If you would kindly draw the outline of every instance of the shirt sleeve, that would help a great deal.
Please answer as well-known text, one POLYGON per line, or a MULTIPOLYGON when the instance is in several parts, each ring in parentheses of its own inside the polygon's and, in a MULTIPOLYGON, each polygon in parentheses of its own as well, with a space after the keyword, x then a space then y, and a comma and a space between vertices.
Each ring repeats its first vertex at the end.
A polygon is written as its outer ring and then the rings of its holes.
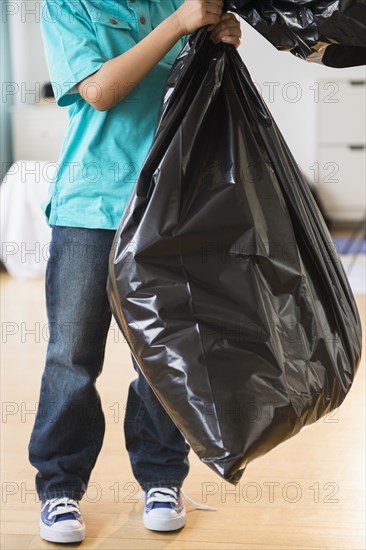
POLYGON ((82 98, 75 88, 77 83, 99 70, 106 60, 102 54, 88 13, 80 2, 76 0, 44 0, 42 5, 40 22, 46 60, 50 78, 56 101, 59 106, 68 106, 82 98))

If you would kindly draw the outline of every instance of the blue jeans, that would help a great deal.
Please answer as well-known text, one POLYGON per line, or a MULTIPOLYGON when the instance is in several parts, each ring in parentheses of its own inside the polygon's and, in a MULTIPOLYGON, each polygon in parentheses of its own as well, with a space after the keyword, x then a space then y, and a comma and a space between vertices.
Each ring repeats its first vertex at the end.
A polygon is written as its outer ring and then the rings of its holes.
MULTIPOLYGON (((102 446, 105 430, 105 420, 100 397, 95 384, 103 366, 106 341, 111 319, 111 314, 106 289, 108 270, 108 259, 115 231, 109 230, 54 226, 46 272, 46 304, 49 327, 49 337, 45 366, 42 376, 38 409, 28 447, 30 463, 38 470, 35 479, 37 493, 41 500, 62 496, 80 500, 86 491, 90 476, 102 446)), ((124 422, 125 442, 134 476, 145 491, 152 486, 181 485, 189 470, 188 454, 190 447, 153 392, 132 357, 133 365, 139 376, 130 384, 124 422)))

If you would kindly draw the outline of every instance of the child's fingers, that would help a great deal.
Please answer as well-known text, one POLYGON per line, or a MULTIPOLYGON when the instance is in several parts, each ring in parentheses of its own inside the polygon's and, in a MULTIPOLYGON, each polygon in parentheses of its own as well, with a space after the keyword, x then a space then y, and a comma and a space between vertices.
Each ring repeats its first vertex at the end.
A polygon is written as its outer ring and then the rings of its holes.
POLYGON ((222 29, 232 27, 236 27, 240 28, 240 22, 235 18, 231 18, 223 21, 221 19, 216 25, 214 29, 214 32, 217 32, 222 29))
POLYGON ((234 45, 237 49, 240 45, 241 41, 241 30, 240 21, 236 18, 234 14, 225 12, 220 19, 219 23, 215 25, 210 25, 208 30, 210 30, 211 34, 210 38, 213 42, 217 43, 221 41, 225 43, 234 45))
POLYGON ((234 14, 228 12, 224 12, 221 16, 220 20, 216 25, 214 24, 209 25, 208 27, 208 31, 215 29, 215 30, 221 28, 223 22, 227 22, 228 20, 233 19, 236 21, 237 21, 234 15, 234 14))
POLYGON ((223 36, 221 39, 222 42, 229 44, 231 44, 237 48, 240 46, 241 42, 241 38, 236 36, 223 36))
POLYGON ((241 30, 240 23, 237 19, 233 19, 229 18, 231 19, 223 22, 220 21, 212 31, 211 35, 214 40, 219 37, 219 35, 223 36, 225 33, 230 35, 239 33, 240 36, 241 30))
POLYGON ((217 43, 221 42, 220 41, 225 43, 234 45, 237 49, 240 46, 241 42, 241 37, 235 36, 225 35, 219 40, 213 42, 217 43))
MULTIPOLYGON (((242 35, 240 26, 232 25, 220 30, 219 32, 212 32, 211 38, 213 42, 217 43, 223 40, 225 42, 228 37, 236 39, 240 41, 242 35), (222 39, 225 37, 225 40, 222 39)), ((229 43, 232 43, 231 39, 229 43)))
POLYGON ((235 34, 239 35, 241 34, 241 30, 240 25, 238 25, 234 23, 229 23, 224 26, 213 30, 211 34, 212 38, 214 39, 219 38, 225 35, 226 34, 230 35, 235 34))

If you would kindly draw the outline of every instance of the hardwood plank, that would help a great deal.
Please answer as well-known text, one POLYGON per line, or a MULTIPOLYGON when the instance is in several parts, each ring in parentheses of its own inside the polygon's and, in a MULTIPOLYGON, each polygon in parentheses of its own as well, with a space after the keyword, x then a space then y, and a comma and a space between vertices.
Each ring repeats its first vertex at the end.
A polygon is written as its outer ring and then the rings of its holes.
MULTIPOLYGON (((153 533, 142 527, 142 502, 135 502, 139 487, 132 474, 123 437, 123 418, 129 382, 135 377, 128 348, 113 325, 109 335, 103 372, 97 382, 107 423, 104 445, 92 474, 88 491, 80 505, 87 525, 87 537, 81 546, 86 549, 145 549, 166 548, 170 550, 270 550, 365 550, 364 519, 365 402, 364 393, 365 377, 364 358, 351 391, 338 411, 301 432, 266 455, 249 464, 237 488, 225 482, 190 453, 191 470, 183 488, 192 498, 220 508, 213 512, 194 510, 188 505, 187 527, 176 533, 153 533)), ((38 535, 39 501, 34 488, 35 471, 28 461, 27 447, 34 420, 47 342, 43 333, 46 326, 43 280, 17 281, 2 273, 1 278, 3 325, 6 332, 3 336, 1 382, 2 409, 1 430, 2 456, 2 548, 52 549, 61 547, 42 541, 38 535)), ((365 296, 357 296, 358 307, 365 325, 365 296)))

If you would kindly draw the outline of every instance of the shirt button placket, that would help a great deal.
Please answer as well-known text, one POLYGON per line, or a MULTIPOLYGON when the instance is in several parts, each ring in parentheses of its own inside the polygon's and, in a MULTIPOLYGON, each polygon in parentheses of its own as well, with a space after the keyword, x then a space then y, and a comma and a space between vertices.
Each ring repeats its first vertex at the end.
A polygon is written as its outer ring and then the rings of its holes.
MULTIPOLYGON (((135 0, 128 0, 131 8, 135 13, 136 14, 138 30, 139 40, 140 40, 148 35, 151 29, 149 31, 149 26, 146 13, 141 13, 139 7, 140 9, 140 7, 139 3, 135 0)), ((145 4, 143 2, 142 4, 143 9, 145 12, 144 8, 145 4)))

